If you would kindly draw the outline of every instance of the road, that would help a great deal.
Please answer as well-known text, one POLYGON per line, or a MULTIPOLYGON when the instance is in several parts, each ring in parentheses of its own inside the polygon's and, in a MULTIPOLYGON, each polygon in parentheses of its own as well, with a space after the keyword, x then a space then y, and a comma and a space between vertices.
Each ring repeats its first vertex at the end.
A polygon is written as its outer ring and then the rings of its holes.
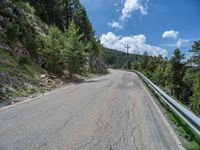
POLYGON ((169 128, 163 118, 163 117, 153 103, 150 96, 147 92, 136 74, 128 72, 113 70, 111 74, 86 82, 63 88, 43 97, 5 109, 0 110, 0 150, 178 150, 179 148, 174 136, 171 133, 169 128))

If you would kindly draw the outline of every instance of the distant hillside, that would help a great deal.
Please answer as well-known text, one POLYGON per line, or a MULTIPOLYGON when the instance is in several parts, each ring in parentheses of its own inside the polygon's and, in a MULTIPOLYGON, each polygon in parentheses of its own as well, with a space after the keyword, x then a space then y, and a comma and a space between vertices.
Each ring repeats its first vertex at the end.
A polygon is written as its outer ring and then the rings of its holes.
MULTIPOLYGON (((127 62, 127 53, 120 51, 112 49, 104 48, 105 57, 105 61, 107 65, 112 67, 115 68, 126 68, 127 62)), ((143 57, 144 57, 143 55, 135 54, 130 54, 128 55, 129 59, 129 65, 132 65, 130 64, 132 63, 136 63, 142 61, 143 57)), ((132 66, 128 66, 130 67, 132 66)))

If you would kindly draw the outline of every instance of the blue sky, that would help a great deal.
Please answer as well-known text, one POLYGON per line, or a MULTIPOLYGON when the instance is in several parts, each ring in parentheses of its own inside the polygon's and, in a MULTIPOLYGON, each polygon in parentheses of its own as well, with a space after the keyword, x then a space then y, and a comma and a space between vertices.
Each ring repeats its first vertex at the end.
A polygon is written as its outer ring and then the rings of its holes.
POLYGON ((100 38, 103 45, 107 47, 125 51, 124 45, 128 43, 131 46, 130 51, 133 53, 137 53, 141 54, 147 51, 151 55, 158 55, 160 54, 164 56, 171 57, 174 49, 179 48, 188 58, 191 54, 187 51, 191 48, 193 41, 200 39, 200 0, 81 0, 81 2, 85 7, 87 11, 92 24, 96 33, 100 38))

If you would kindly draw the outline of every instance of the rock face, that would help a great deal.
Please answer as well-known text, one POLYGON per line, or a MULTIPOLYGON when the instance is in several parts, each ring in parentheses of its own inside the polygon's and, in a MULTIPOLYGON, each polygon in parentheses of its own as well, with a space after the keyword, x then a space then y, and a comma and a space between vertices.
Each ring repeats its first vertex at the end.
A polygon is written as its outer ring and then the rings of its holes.
POLYGON ((107 67, 105 63, 101 57, 92 56, 90 59, 90 66, 93 71, 98 73, 105 74, 108 72, 107 67))
POLYGON ((0 22, 3 22, 4 20, 3 16, 0 15, 0 22))
POLYGON ((14 67, 12 70, 10 67, 9 71, 3 72, 1 73, 0 71, 0 101, 3 100, 9 99, 16 91, 17 89, 22 88, 26 88, 26 87, 25 83, 29 83, 34 85, 39 84, 30 77, 19 72, 19 70, 15 70, 14 67))
MULTIPOLYGON (((28 13, 28 11, 24 10, 20 7, 16 5, 13 1, 9 0, 0 0, 0 101, 7 101, 11 99, 16 96, 23 96, 33 92, 42 91, 50 89, 63 83, 62 81, 55 76, 49 74, 42 67, 42 57, 38 51, 35 44, 35 39, 37 35, 41 35, 45 36, 48 32, 49 26, 33 14, 28 13), (17 30, 11 30, 15 28, 17 30)), ((87 63, 86 70, 91 70, 95 73, 103 74, 107 73, 107 67, 104 62, 103 59, 98 56, 94 56, 89 58, 87 63)), ((71 76, 66 73, 65 78, 71 80, 71 76)), ((36 4, 40 0, 33 0, 36 4)))

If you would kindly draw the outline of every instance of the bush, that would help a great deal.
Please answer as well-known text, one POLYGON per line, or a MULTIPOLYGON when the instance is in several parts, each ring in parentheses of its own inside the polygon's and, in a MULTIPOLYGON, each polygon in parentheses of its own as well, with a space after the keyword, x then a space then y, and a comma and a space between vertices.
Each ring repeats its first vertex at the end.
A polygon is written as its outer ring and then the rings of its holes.
POLYGON ((25 2, 19 1, 14 4, 18 5, 16 6, 22 9, 26 12, 30 14, 34 14, 35 13, 35 9, 31 6, 30 5, 28 2, 25 2))
POLYGON ((26 64, 30 64, 31 63, 31 59, 30 56, 26 55, 25 56, 21 56, 18 60, 18 63, 21 65, 26 64))
POLYGON ((189 143, 186 145, 187 150, 188 149, 189 150, 199 150, 200 149, 200 145, 197 143, 195 142, 197 141, 193 141, 189 143))
POLYGON ((15 23, 8 23, 6 27, 5 37, 7 41, 8 44, 11 45, 15 44, 19 39, 20 35, 20 31, 19 26, 15 23))
POLYGON ((28 39, 25 44, 26 44, 26 47, 28 51, 29 52, 31 57, 34 58, 38 59, 37 58, 39 57, 38 52, 37 50, 39 46, 38 47, 39 42, 38 44, 39 41, 37 41, 39 34, 38 36, 32 35, 34 36, 30 36, 26 39, 28 39))
POLYGON ((191 107, 194 112, 199 115, 200 115, 200 74, 199 72, 194 80, 193 86, 192 87, 192 91, 193 93, 191 97, 190 96, 191 103, 191 107))

